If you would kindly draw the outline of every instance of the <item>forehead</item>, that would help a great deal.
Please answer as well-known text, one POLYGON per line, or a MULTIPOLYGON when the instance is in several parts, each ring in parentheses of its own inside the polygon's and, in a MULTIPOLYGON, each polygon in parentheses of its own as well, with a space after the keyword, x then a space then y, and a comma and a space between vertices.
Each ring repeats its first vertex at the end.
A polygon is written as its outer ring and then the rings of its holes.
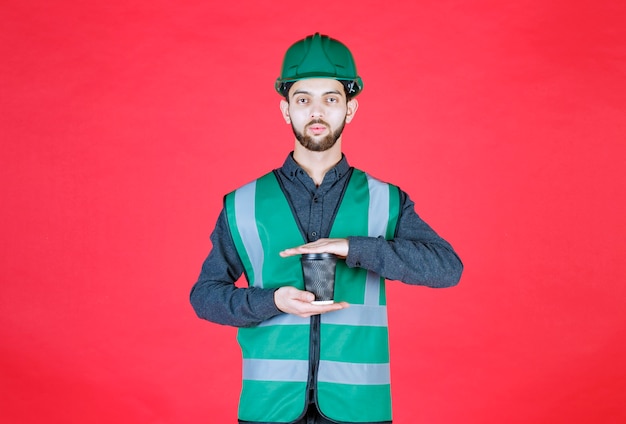
POLYGON ((343 85, 338 81, 334 79, 322 78, 309 78, 297 81, 296 81, 290 89, 289 96, 291 96, 295 93, 307 93, 313 95, 324 95, 330 93, 338 93, 345 96, 343 85))

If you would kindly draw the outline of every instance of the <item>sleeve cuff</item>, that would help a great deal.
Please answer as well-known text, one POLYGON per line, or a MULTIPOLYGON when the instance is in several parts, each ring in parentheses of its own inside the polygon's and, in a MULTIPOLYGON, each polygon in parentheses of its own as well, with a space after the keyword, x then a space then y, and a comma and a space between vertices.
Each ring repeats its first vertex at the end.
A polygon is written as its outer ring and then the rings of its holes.
POLYGON ((379 245, 381 239, 373 237, 353 236, 348 237, 349 249, 346 259, 346 263, 350 268, 359 267, 367 268, 367 264, 373 264, 376 260, 376 253, 378 250, 377 246, 379 245))

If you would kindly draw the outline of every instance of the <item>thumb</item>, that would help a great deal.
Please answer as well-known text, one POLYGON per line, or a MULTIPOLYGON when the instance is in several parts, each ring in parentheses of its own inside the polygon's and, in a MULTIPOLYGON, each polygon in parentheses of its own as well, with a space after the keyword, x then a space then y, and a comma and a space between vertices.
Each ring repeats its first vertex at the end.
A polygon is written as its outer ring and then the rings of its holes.
POLYGON ((297 300, 299 300, 305 302, 311 302, 315 300, 315 296, 313 293, 306 291, 299 291, 298 294, 297 300))

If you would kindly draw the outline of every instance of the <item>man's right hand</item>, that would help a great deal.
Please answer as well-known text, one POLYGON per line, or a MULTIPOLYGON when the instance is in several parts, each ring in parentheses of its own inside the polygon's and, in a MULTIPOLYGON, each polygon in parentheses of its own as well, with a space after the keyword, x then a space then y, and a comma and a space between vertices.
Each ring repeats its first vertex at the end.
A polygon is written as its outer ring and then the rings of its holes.
POLYGON ((278 309, 284 312, 306 318, 314 315, 321 314, 342 309, 349 307, 348 302, 339 302, 328 305, 314 305, 310 303, 315 299, 314 293, 300 290, 294 287, 284 286, 275 291, 274 296, 275 303, 278 309))

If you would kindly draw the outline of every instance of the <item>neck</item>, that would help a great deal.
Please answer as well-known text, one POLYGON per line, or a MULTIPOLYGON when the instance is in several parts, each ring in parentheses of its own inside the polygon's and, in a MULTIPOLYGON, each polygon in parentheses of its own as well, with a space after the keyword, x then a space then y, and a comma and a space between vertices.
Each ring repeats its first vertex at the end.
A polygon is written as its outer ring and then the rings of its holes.
POLYGON ((341 146, 341 139, 339 139, 332 148, 322 152, 317 152, 311 151, 305 148, 296 140, 293 157, 296 162, 301 166, 318 186, 321 184, 326 173, 340 161, 342 157, 341 146))

